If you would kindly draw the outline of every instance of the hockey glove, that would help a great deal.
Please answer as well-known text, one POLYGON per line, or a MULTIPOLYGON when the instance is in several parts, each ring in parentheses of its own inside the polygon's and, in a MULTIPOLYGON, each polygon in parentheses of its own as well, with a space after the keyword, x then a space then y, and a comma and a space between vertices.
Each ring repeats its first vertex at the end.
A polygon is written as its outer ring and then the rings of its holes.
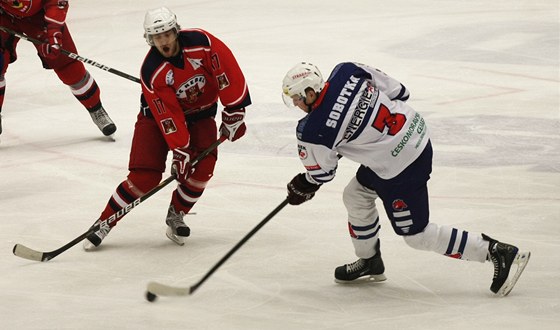
POLYGON ((240 138, 245 134, 246 130, 246 126, 244 122, 245 112, 245 108, 237 109, 227 109, 227 108, 222 111, 222 122, 220 128, 220 132, 222 136, 226 136, 232 142, 240 138))
POLYGON ((178 148, 173 150, 172 171, 171 173, 176 176, 177 180, 181 182, 185 182, 188 177, 193 171, 191 161, 192 159, 196 158, 195 151, 189 148, 178 148))
POLYGON ((48 43, 43 43, 41 46, 41 55, 48 59, 54 59, 60 55, 60 50, 62 46, 62 33, 58 27, 52 27, 48 26, 47 29, 48 39, 48 43))
POLYGON ((321 185, 317 185, 309 182, 306 178, 306 173, 300 173, 293 178, 287 185, 288 194, 287 199, 289 204, 294 205, 298 205, 303 203, 313 198, 315 194, 315 192, 319 189, 321 185))

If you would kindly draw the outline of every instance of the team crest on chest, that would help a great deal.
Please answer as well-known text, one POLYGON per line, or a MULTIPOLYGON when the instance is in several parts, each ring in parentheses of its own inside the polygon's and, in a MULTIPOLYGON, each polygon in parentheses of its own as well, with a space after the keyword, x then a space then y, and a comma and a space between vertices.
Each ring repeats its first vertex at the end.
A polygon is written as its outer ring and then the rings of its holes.
POLYGON ((180 102, 184 102, 188 104, 195 103, 198 99, 198 97, 202 95, 204 91, 204 88, 206 84, 206 78, 202 75, 196 75, 191 78, 181 85, 176 91, 176 95, 180 102))

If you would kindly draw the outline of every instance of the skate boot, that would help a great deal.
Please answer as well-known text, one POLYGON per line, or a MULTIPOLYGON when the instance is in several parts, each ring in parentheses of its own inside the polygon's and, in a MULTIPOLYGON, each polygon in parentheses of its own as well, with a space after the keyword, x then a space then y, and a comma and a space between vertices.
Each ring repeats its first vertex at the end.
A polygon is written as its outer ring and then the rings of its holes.
POLYGON ((107 236, 111 229, 111 228, 106 221, 101 222, 98 219, 93 226, 97 226, 100 222, 101 224, 100 228, 96 231, 88 235, 84 241, 83 245, 84 251, 89 251, 93 250, 100 245, 103 239, 107 236))
POLYGON ((522 273, 528 262, 530 257, 530 252, 519 252, 519 249, 515 246, 497 241, 482 233, 483 240, 489 241, 488 255, 488 259, 491 260, 494 266, 494 274, 490 290, 496 294, 503 296, 508 295, 511 291, 522 273), (510 277, 511 268, 513 264, 517 265, 517 270, 510 277))
POLYGON ((180 246, 184 245, 184 238, 190 236, 190 228, 183 222, 184 212, 176 212, 174 206, 170 204, 168 211, 166 219, 166 223, 168 227, 166 231, 166 236, 171 240, 180 246))
POLYGON ((97 110, 90 112, 90 115, 93 121, 102 132, 105 136, 109 136, 116 132, 116 126, 109 116, 106 112, 102 106, 97 110))
POLYGON ((361 258, 352 263, 337 267, 335 270, 335 282, 340 283, 353 283, 365 281, 378 282, 387 280, 384 274, 385 268, 381 256, 379 240, 376 246, 377 253, 372 257, 368 259, 363 259, 361 258))

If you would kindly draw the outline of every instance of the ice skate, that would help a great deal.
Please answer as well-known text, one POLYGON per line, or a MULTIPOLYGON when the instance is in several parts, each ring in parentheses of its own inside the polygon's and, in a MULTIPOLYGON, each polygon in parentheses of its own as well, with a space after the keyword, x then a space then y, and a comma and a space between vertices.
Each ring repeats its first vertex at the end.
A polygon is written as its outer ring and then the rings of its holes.
MULTIPOLYGON (((103 239, 107 236, 111 229, 106 221, 102 221, 99 229, 93 233, 87 236, 83 243, 83 247, 85 251, 91 251, 98 247, 101 243, 103 239)), ((93 226, 95 226, 101 222, 98 219, 93 226)))
POLYGON ((166 236, 175 243, 181 246, 184 245, 184 238, 190 236, 190 228, 183 222, 184 212, 176 212, 174 207, 170 204, 168 211, 166 219, 166 223, 168 227, 166 231, 166 236))
POLYGON ((530 258, 530 252, 519 252, 518 248, 512 245, 506 244, 493 239, 482 233, 482 237, 489 242, 488 255, 489 260, 491 260, 494 266, 494 273, 492 283, 490 290, 496 294, 501 296, 505 296, 509 294, 515 285, 520 276, 524 270, 530 258), (512 274, 511 269, 514 264, 517 265, 517 270, 512 274))
POLYGON ((97 126, 102 133, 106 136, 110 136, 116 132, 116 126, 107 113, 103 107, 98 108, 100 109, 89 113, 93 121, 97 126))
POLYGON ((335 270, 335 282, 340 283, 376 282, 386 281, 384 273, 385 268, 381 256, 379 240, 376 247, 377 252, 374 256, 368 259, 363 259, 361 258, 352 263, 337 267, 335 270))

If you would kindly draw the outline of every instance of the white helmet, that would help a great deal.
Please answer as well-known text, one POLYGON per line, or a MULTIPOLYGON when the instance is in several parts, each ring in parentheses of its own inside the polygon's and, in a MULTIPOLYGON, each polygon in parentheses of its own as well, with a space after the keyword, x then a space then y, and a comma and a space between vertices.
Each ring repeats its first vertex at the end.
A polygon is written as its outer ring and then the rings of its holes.
POLYGON ((284 102, 287 106, 292 107, 293 103, 292 97, 296 95, 300 96, 302 98, 306 97, 305 89, 312 88, 316 93, 320 93, 324 87, 325 83, 323 78, 318 68, 311 63, 301 62, 288 71, 283 80, 283 96, 284 102))
POLYGON ((145 18, 143 26, 145 31, 144 36, 147 42, 150 46, 154 45, 152 38, 153 35, 162 33, 173 29, 177 32, 181 29, 177 22, 176 15, 167 8, 165 7, 161 7, 156 9, 150 10, 146 12, 145 18))

